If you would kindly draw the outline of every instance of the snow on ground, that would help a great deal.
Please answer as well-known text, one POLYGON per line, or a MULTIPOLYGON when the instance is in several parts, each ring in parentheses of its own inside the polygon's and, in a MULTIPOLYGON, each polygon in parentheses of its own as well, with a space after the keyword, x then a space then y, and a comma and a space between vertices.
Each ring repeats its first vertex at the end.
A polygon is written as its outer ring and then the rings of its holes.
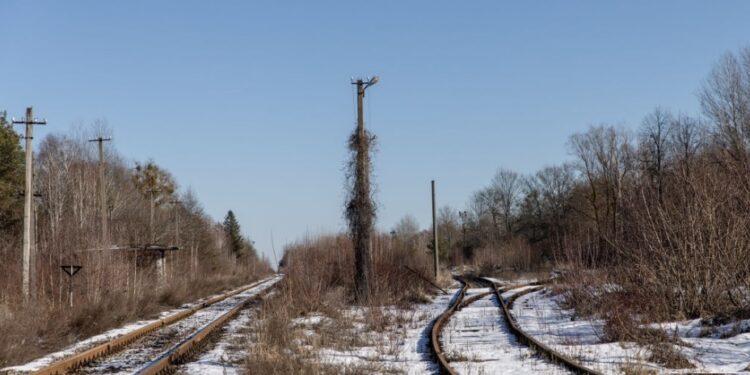
POLYGON ((325 322, 330 322, 330 318, 329 318, 322 314, 316 313, 317 314, 312 314, 308 316, 296 318, 292 320, 292 324, 296 326, 308 326, 321 324, 325 322))
MULTIPOLYGON (((223 327, 220 335, 214 344, 210 344, 210 347, 194 361, 179 366, 176 372, 178 374, 213 375, 237 375, 245 373, 243 363, 247 356, 247 347, 244 341, 245 336, 241 331, 250 324, 251 321, 256 315, 258 309, 248 308, 239 313, 236 318, 227 323, 225 327, 223 327)), ((275 292, 270 292, 267 298, 272 297, 275 292)))
MULTIPOLYGON (((368 373, 400 373, 415 374, 436 373, 438 368, 430 353, 429 338, 433 322, 457 297, 459 289, 455 287, 449 290, 450 295, 438 295, 430 303, 416 306, 409 311, 392 307, 380 309, 390 323, 381 331, 371 329, 365 322, 366 308, 349 308, 344 313, 344 319, 352 324, 350 329, 336 331, 337 336, 355 336, 359 339, 355 344, 343 347, 325 346, 318 351, 321 363, 341 368, 366 368, 368 373)), ((520 374, 542 373, 549 374, 568 374, 563 368, 550 364, 516 341, 515 337, 509 333, 500 312, 498 303, 491 294, 464 308, 451 319, 445 329, 451 331, 441 338, 447 355, 456 363, 459 371, 466 374, 490 374, 516 372, 520 374)), ((294 320, 293 325, 308 327, 307 334, 312 335, 324 331, 327 324, 336 324, 331 319, 317 314, 294 320)), ((488 288, 471 288, 466 291, 465 298, 487 293, 488 288)), ((525 286, 505 293, 505 297, 526 289, 525 286)))
POLYGON ((507 302, 508 299, 516 294, 520 293, 529 289, 537 288, 539 286, 527 285, 511 289, 501 293, 501 297, 507 302))
POLYGON ((498 286, 501 286, 508 283, 508 281, 506 280, 501 280, 497 278, 489 277, 483 277, 483 279, 491 282, 498 286))
MULTIPOLYGON (((156 320, 149 321, 141 321, 129 324, 122 327, 110 330, 102 334, 94 336, 79 342, 61 351, 50 354, 22 365, 8 367, 0 369, 0 373, 20 373, 36 371, 57 361, 100 344, 138 329, 156 320)), ((170 311, 175 314, 188 308, 184 306, 170 311)))
POLYGON ((664 323, 651 325, 651 327, 663 329, 667 332, 675 334, 689 345, 680 349, 681 353, 691 360, 701 371, 721 373, 735 373, 750 374, 750 320, 744 320, 733 323, 710 327, 702 324, 700 319, 687 321, 664 323))
POLYGON ((145 335, 122 350, 89 363, 77 370, 77 374, 115 374, 122 375, 131 374, 146 366, 151 361, 166 355, 186 338, 192 334, 206 327, 238 305, 249 298, 258 295, 278 282, 282 278, 278 276, 267 280, 255 286, 195 312, 195 313, 169 325, 145 335))
MULTIPOLYGON (((537 355, 529 348, 518 341, 516 337, 510 332, 506 322, 500 311, 500 306, 495 295, 491 294, 463 308, 452 316, 445 327, 440 339, 443 349, 452 368, 461 374, 570 374, 566 369, 550 363, 537 355)), ((505 294, 512 294, 518 291, 512 291, 505 294)), ((482 290, 487 291, 487 287, 482 290)))
POLYGON ((603 343, 601 339, 604 322, 600 320, 578 320, 574 318, 574 311, 561 308, 559 304, 561 296, 553 296, 547 289, 527 294, 518 298, 512 307, 511 312, 522 330, 559 352, 577 360, 585 366, 610 374, 621 374, 624 365, 634 368, 654 369, 661 373, 666 370, 645 360, 651 354, 648 350, 631 343, 603 343))
MULTIPOLYGON (((161 313, 158 318, 154 319, 135 322, 122 327, 113 329, 101 334, 88 338, 60 351, 52 353, 25 364, 0 369, 0 373, 20 373, 36 371, 49 365, 57 361, 86 350, 98 345, 136 330, 165 317, 182 312, 215 296, 215 295, 197 300, 191 303, 184 304, 178 308, 169 310, 161 313)), ((247 287, 244 286, 233 290, 235 291, 247 287)))
POLYGON ((489 277, 483 277, 483 279, 491 282, 500 287, 510 285, 521 285, 534 283, 538 282, 538 278, 534 277, 528 277, 508 279, 506 278, 501 279, 497 278, 489 277))
POLYGON ((484 288, 467 288, 466 292, 465 293, 464 299, 467 299, 480 294, 488 292, 490 290, 486 287, 482 287, 484 288))
MULTIPOLYGON (((457 298, 459 289, 455 287, 448 290, 449 294, 439 294, 430 303, 414 305, 414 309, 403 309, 392 307, 379 309, 388 323, 381 331, 369 329, 362 321, 365 312, 360 308, 352 308, 344 311, 345 318, 352 321, 352 328, 344 332, 339 332, 340 335, 352 335, 358 338, 359 344, 344 348, 327 347, 320 350, 319 354, 322 363, 334 366, 351 366, 367 368, 368 373, 394 373, 421 374, 437 372, 437 366, 431 356, 429 344, 430 333, 434 320, 457 298)), ((315 318, 316 321, 326 324, 326 320, 315 318)))
POLYGON ((659 328, 670 334, 680 337, 686 345, 674 345, 675 349, 697 367, 693 369, 667 369, 646 361, 650 354, 648 350, 631 343, 601 343, 602 329, 604 322, 600 320, 573 320, 574 311, 562 309, 559 305, 560 296, 554 296, 547 291, 539 291, 520 297, 514 305, 512 312, 522 328, 528 333, 559 351, 581 360, 585 365, 599 369, 607 373, 621 373, 621 367, 625 364, 639 364, 643 367, 654 369, 661 373, 727 373, 750 374, 750 320, 745 320, 734 323, 715 326, 704 326, 700 320, 654 324, 648 325, 652 328, 659 328))

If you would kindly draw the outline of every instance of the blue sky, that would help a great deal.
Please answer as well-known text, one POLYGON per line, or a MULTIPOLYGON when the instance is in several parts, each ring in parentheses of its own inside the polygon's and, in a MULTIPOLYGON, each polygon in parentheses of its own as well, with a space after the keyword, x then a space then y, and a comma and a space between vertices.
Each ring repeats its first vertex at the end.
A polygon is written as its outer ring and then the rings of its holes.
POLYGON ((429 180, 437 179, 439 204, 462 208, 473 191, 485 185, 500 166, 526 173, 569 158, 565 144, 568 136, 602 121, 636 128, 643 116, 657 106, 692 114, 700 112, 696 95, 701 83, 721 54, 750 45, 750 1, 536 1, 483 1, 461 2, 435 1, 271 1, 1 1, 0 109, 20 117, 28 104, 50 124, 37 130, 37 140, 47 132, 69 132, 73 123, 106 119, 114 131, 116 149, 134 161, 152 158, 175 174, 183 187, 193 187, 210 215, 219 221, 229 208, 236 212, 244 230, 271 259, 271 230, 277 247, 306 234, 342 230, 343 168, 346 157, 345 140, 355 124, 354 92, 348 80, 353 76, 380 75, 382 81, 367 92, 366 125, 379 136, 379 150, 375 162, 381 229, 390 229, 404 214, 413 214, 424 228, 430 224, 429 180))

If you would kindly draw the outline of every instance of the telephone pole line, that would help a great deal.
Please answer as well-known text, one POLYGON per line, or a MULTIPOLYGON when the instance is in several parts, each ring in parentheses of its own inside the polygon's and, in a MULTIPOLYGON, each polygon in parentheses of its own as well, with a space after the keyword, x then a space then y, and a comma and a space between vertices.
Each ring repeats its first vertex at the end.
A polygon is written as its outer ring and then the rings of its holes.
MULTIPOLYGON (((174 238, 174 242, 173 246, 179 248, 179 206, 182 202, 177 199, 173 199, 168 202, 173 205, 174 219, 175 223, 174 238)), ((165 266, 166 268, 173 267, 174 261, 173 259, 170 263, 165 266)), ((168 270, 167 274, 168 273, 171 278, 172 271, 168 270)))
POLYGON ((170 200, 170 202, 169 203, 173 205, 174 215, 175 224, 174 239, 174 246, 178 246, 179 248, 179 205, 183 202, 179 200, 170 200))
POLYGON ((27 303, 29 299, 31 271, 30 266, 31 258, 34 251, 31 233, 32 219, 33 189, 33 152, 32 148, 33 130, 33 125, 47 125, 46 119, 34 119, 32 106, 26 109, 26 117, 18 120, 12 119, 12 124, 25 124, 25 191, 24 198, 23 237, 23 272, 22 289, 24 297, 24 302, 27 303))
POLYGON ((437 281, 439 270, 439 258, 438 233, 436 215, 436 197, 435 182, 434 180, 431 181, 432 199, 432 203, 433 239, 434 261, 434 276, 437 281))
POLYGON ((154 244, 155 242, 154 220, 155 210, 155 194, 160 190, 151 188, 153 189, 148 189, 150 205, 149 228, 149 238, 150 244, 154 244))
MULTIPOLYGON (((150 207, 149 230, 149 245, 154 246, 156 241, 155 236, 154 224, 155 206, 155 194, 160 190, 151 188, 153 189, 147 190, 150 194, 150 207)), ((157 260, 157 271, 159 276, 159 280, 163 282, 165 278, 165 266, 164 253, 163 251, 159 253, 157 260)))
POLYGON ((100 137, 94 139, 90 139, 89 142, 98 142, 99 162, 99 182, 100 204, 101 228, 101 232, 100 245, 105 246, 109 245, 109 235, 107 216, 106 192, 105 185, 105 162, 104 157, 103 142, 111 141, 111 138, 104 138, 100 136, 100 137))

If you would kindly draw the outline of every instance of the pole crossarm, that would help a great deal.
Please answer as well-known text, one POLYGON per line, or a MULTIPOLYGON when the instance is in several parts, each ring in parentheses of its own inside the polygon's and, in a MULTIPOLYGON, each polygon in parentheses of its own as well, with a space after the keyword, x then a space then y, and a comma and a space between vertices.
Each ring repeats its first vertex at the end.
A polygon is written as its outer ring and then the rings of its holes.
POLYGON ((47 120, 42 118, 42 119, 31 118, 31 120, 28 120, 30 119, 24 117, 24 118, 17 119, 13 118, 11 122, 14 124, 18 124, 43 125, 47 125, 47 120))
POLYGON ((132 251, 175 251, 180 249, 176 246, 168 246, 156 244, 145 244, 143 245, 132 245, 128 247, 117 248, 117 250, 132 251))
POLYGON ((181 249, 177 246, 168 246, 153 244, 147 244, 143 245, 117 246, 108 247, 104 248, 93 248, 78 250, 74 252, 78 253, 86 252, 109 251, 155 251, 176 251, 181 249))

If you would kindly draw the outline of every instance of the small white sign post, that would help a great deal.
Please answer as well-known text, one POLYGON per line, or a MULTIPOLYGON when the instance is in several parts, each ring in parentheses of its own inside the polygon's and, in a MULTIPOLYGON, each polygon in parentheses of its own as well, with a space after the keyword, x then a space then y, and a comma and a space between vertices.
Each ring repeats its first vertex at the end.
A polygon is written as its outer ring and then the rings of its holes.
POLYGON ((82 267, 83 266, 77 265, 62 265, 61 267, 65 273, 69 276, 69 302, 71 309, 73 306, 73 293, 72 284, 73 276, 75 276, 82 267))

